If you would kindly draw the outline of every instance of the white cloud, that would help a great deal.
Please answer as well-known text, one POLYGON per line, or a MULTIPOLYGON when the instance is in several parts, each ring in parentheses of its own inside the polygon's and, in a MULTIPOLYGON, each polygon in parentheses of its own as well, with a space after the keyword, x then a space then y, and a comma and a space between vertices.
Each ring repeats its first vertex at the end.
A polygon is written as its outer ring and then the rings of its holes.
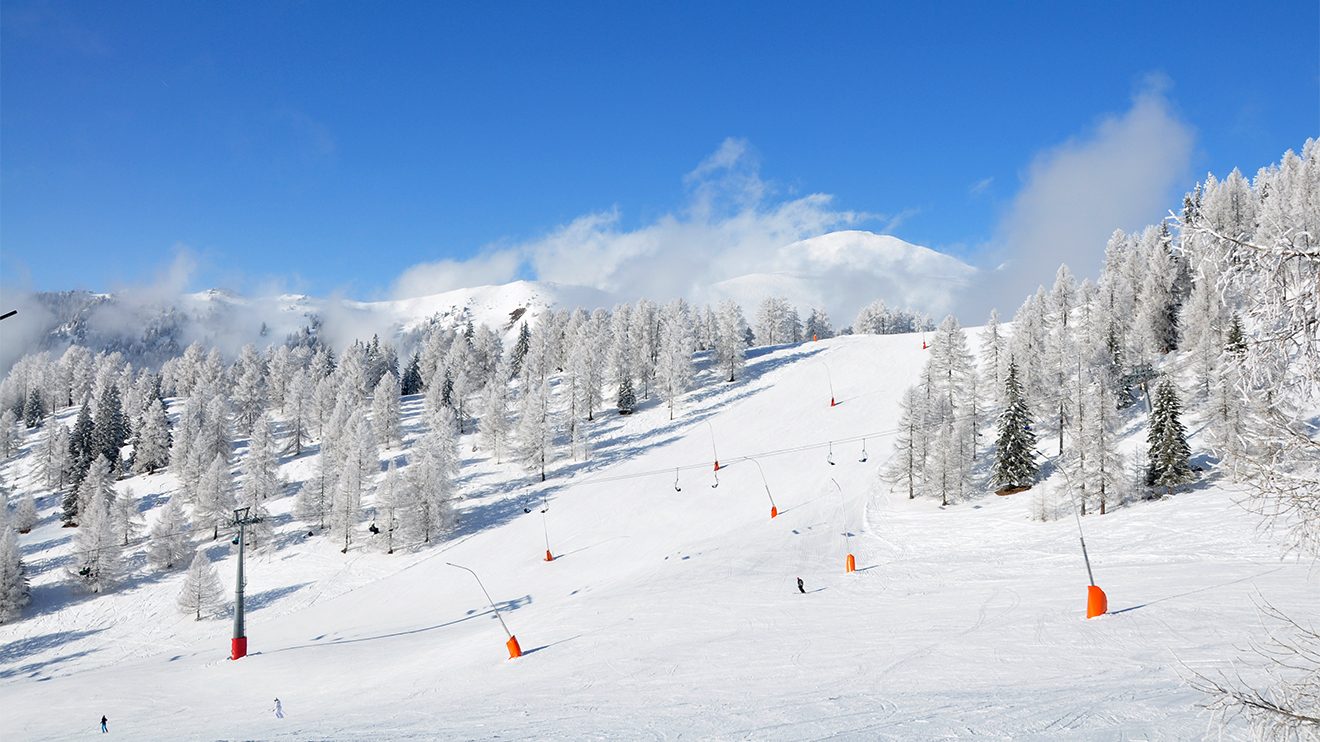
POLYGON ((1078 276, 1097 276, 1107 238, 1116 228, 1134 229, 1160 220, 1169 210, 1174 189, 1188 177, 1194 131, 1174 113, 1163 91, 1165 83, 1152 78, 1125 113, 1106 116, 1088 133, 1040 153, 1027 168, 1024 184, 996 229, 987 260, 1002 266, 978 281, 981 290, 965 298, 962 309, 979 317, 993 304, 1012 310, 1039 285, 1051 282, 1059 263, 1067 263, 1078 276))
POLYGON ((991 176, 978 180, 969 187, 969 194, 973 196, 979 196, 986 192, 993 183, 995 177, 991 176))
POLYGON ((773 186, 761 178, 754 150, 743 140, 729 138, 682 179, 688 195, 683 206, 646 224, 632 228, 623 227, 623 216, 617 208, 585 214, 541 236, 513 246, 485 252, 469 260, 445 260, 409 268, 395 284, 393 294, 399 298, 464 286, 510 280, 519 273, 520 263, 537 280, 593 287, 628 301, 643 296, 659 300, 682 296, 701 301, 712 284, 749 273, 784 269, 777 264, 779 248, 799 240, 884 216, 836 209, 830 195, 817 193, 790 199, 776 198, 773 186))
POLYGON ((453 289, 503 283, 513 280, 517 275, 522 259, 517 250, 494 250, 484 252, 472 258, 464 260, 446 259, 414 265, 403 272, 395 282, 392 291, 394 298, 408 298, 445 292, 453 289))

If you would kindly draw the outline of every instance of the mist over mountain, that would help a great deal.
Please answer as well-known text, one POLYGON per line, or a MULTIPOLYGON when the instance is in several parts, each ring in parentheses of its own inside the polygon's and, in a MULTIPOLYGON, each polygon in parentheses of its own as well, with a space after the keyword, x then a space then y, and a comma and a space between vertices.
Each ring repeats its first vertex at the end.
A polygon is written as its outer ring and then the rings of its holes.
MULTIPOLYGON (((605 307, 642 297, 639 292, 623 289, 612 292, 582 285, 526 280, 502 284, 462 288, 416 297, 382 301, 367 301, 296 294, 245 296, 219 288, 197 292, 137 290, 107 293, 84 291, 40 292, 21 297, 20 315, 5 322, 6 346, 0 359, 0 369, 7 368, 22 354, 42 350, 58 352, 73 342, 96 351, 118 351, 136 365, 157 366, 195 341, 217 347, 232 357, 247 343, 263 346, 315 337, 335 348, 376 334, 408 347, 431 325, 456 326, 470 321, 509 333, 521 319, 534 323, 546 310, 605 307)), ((938 317, 951 309, 957 290, 968 284, 976 269, 954 258, 888 235, 846 229, 784 245, 760 265, 747 265, 744 275, 704 284, 697 275, 686 298, 701 305, 732 298, 750 313, 766 297, 779 296, 804 312, 815 307, 828 312, 837 328, 848 327, 861 307, 875 300, 938 317)), ((675 296, 646 296, 659 303, 675 296)))

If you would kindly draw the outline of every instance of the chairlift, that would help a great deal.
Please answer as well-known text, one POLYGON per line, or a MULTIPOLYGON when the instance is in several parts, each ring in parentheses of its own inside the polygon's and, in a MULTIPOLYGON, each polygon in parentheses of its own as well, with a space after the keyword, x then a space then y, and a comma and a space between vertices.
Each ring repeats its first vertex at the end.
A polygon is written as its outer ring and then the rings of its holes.
POLYGON ((240 536, 236 535, 231 539, 231 544, 237 546, 239 543, 239 537, 240 536))
POLYGON ((868 455, 866 447, 866 442, 865 437, 862 442, 861 459, 860 457, 859 462, 864 463, 868 461, 868 455))
POLYGON ((85 567, 80 570, 78 574, 85 577, 90 576, 91 572, 91 567, 85 567))
POLYGON ((827 462, 831 465, 837 465, 833 458, 832 445, 832 440, 829 444, 829 451, 827 455, 827 462))
POLYGON ((377 534, 377 535, 381 532, 374 522, 369 526, 369 531, 373 534, 377 534))
POLYGON ((682 491, 679 481, 679 470, 677 467, 675 470, 675 477, 673 486, 676 493, 682 491))
POLYGON ((713 471, 714 482, 711 486, 711 488, 716 488, 719 486, 719 482, 718 475, 717 471, 713 471))

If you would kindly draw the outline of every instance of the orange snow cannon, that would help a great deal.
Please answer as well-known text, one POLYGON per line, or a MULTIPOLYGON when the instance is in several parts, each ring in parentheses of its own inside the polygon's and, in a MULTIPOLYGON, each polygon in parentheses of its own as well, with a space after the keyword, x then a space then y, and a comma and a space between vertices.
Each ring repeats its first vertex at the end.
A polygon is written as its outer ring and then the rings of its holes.
POLYGON ((853 554, 848 554, 846 557, 846 572, 851 573, 856 571, 855 564, 855 559, 853 554))
POLYGON ((1107 613, 1107 597, 1103 590, 1095 585, 1089 585, 1088 590, 1087 609, 1086 618, 1090 619, 1107 613))
POLYGON ((516 636, 511 635, 506 643, 510 659, 514 659, 521 656, 522 652, 516 636))

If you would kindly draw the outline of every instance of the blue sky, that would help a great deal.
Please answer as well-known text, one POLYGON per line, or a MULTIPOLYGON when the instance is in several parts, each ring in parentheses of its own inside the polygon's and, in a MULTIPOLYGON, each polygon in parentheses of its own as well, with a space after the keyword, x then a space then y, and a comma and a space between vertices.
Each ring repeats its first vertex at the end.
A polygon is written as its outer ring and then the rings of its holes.
MULTIPOLYGON (((771 215, 808 194, 830 194, 823 217, 796 228, 852 226, 891 233, 983 265, 995 262, 1013 236, 1035 173, 1136 117, 1145 100, 1158 124, 1145 129, 1156 171, 1128 173, 1155 191, 1113 212, 1114 227, 1136 227, 1159 218, 1199 176, 1239 166, 1251 173, 1320 131, 1320 11, 1315 1, 1267 3, 662 3, 481 3, 35 3, 7 0, 0 11, 0 268, 5 283, 36 289, 105 289, 148 281, 183 253, 189 288, 222 285, 247 292, 272 287, 375 298, 406 292, 399 277, 418 263, 461 269, 448 282, 541 274, 531 261, 504 259, 586 220, 615 238, 671 221, 719 221, 694 210, 771 215), (1166 136, 1177 138, 1176 156, 1160 157, 1166 136)), ((1084 169, 1055 182, 1088 181, 1084 169)), ((1104 157, 1068 159, 1077 169, 1104 157)))

